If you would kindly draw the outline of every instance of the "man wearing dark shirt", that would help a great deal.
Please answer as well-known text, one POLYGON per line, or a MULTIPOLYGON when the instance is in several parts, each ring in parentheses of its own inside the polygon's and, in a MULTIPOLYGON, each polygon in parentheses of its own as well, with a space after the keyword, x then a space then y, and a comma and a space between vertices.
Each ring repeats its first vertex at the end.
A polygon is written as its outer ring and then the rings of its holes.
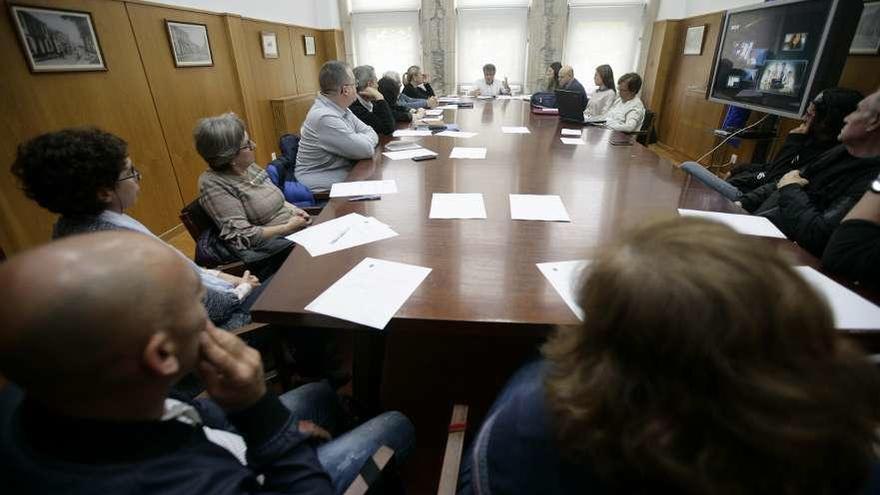
POLYGON ((25 391, 23 398, 10 393, 10 384, 0 394, 0 476, 8 493, 139 493, 144 495, 273 493, 328 494, 343 492, 379 445, 387 445, 404 457, 412 445, 412 425, 399 413, 387 413, 336 440, 317 447, 315 441, 329 439, 328 410, 314 410, 333 403, 335 395, 326 385, 310 384, 278 398, 266 390, 260 355, 235 335, 213 328, 200 301, 204 291, 197 275, 178 254, 162 244, 136 233, 107 232, 65 238, 17 256, 0 266, 0 277, 17 288, 0 301, 0 372, 25 391), (185 403, 168 397, 172 384, 195 370, 211 399, 185 403))
POLYGON ((561 68, 558 75, 559 79, 559 89, 577 93, 580 97, 581 105, 580 111, 583 112, 586 108, 588 101, 585 89, 581 83, 575 78, 573 69, 569 64, 561 68))
POLYGON ((372 128, 380 135, 390 135, 394 132, 396 124, 395 117, 389 104, 378 90, 376 73, 373 67, 365 65, 354 68, 353 72, 356 80, 357 100, 352 103, 349 108, 359 119, 372 128))

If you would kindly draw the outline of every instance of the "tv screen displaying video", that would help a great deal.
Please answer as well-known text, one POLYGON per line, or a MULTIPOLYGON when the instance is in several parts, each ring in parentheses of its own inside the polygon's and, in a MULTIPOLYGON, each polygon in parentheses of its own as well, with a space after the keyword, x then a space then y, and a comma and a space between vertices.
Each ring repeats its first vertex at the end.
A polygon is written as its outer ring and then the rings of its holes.
POLYGON ((802 115, 812 96, 825 87, 815 87, 814 83, 827 84, 831 81, 837 82, 843 63, 820 63, 827 58, 840 56, 840 49, 829 49, 828 44, 841 44, 852 37, 852 33, 832 33, 832 27, 847 30, 852 23, 844 20, 835 23, 835 17, 841 18, 845 10, 850 17, 856 13, 849 10, 853 2, 848 0, 793 0, 766 3, 727 12, 723 27, 708 97, 712 100, 790 117, 802 115))

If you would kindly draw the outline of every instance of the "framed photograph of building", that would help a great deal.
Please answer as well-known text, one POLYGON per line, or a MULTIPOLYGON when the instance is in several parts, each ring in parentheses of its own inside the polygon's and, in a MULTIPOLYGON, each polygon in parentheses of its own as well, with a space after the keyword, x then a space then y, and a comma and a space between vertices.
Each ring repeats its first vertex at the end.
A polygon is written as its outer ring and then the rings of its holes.
POLYGON ((313 36, 305 35, 304 36, 305 55, 316 55, 316 48, 315 39, 313 36))
POLYGON ((685 40, 683 54, 686 55, 701 55, 702 53, 703 42, 706 25, 702 25, 700 26, 692 26, 687 29, 686 39, 685 40))
POLYGON ((858 54, 875 55, 880 54, 880 1, 865 3, 850 49, 850 54, 858 54))
POLYGON ((262 51, 264 58, 271 59, 275 59, 279 58, 278 46, 276 32, 261 31, 261 39, 262 51))
POLYGON ((174 61, 176 67, 193 67, 212 66, 213 62, 207 28, 204 24, 171 21, 165 20, 174 61))
POLYGON ((107 69, 90 13, 78 11, 35 7, 10 4, 10 13, 25 57, 32 72, 102 71, 107 69))

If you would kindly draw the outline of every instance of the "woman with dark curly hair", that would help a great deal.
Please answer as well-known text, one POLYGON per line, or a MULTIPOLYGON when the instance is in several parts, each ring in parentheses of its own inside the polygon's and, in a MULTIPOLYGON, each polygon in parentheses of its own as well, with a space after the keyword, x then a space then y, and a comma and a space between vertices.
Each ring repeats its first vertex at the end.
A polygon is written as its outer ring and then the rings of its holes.
MULTIPOLYGON (((61 215, 54 227, 53 238, 82 233, 107 230, 131 230, 155 237, 145 226, 124 212, 136 203, 140 187, 141 173, 137 170, 128 155, 126 142, 115 135, 93 128, 78 128, 43 134, 20 146, 11 172, 19 178, 26 195, 51 212, 61 215)), ((262 286, 257 278, 245 272, 244 278, 198 267, 187 258, 194 270, 198 271, 207 290, 204 302, 210 318, 214 324, 230 330, 250 322, 249 309, 260 291, 252 289, 262 286)))
POLYGON ((495 403, 463 462, 460 493, 551 494, 594 493, 757 494, 854 494, 880 491, 880 471, 874 449, 880 417, 880 379, 869 359, 834 329, 830 307, 783 258, 753 238, 742 236, 725 226, 700 219, 673 219, 646 225, 624 236, 589 265, 577 300, 587 317, 582 325, 559 328, 543 348, 544 359, 519 370, 495 403))

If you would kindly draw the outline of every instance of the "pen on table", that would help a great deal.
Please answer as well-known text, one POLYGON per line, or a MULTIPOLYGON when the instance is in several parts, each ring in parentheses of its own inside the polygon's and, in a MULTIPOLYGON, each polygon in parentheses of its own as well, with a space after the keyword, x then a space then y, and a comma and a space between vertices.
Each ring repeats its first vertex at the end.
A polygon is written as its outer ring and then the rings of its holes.
POLYGON ((346 227, 337 237, 330 241, 330 244, 334 244, 342 238, 351 228, 352 227, 346 227))

